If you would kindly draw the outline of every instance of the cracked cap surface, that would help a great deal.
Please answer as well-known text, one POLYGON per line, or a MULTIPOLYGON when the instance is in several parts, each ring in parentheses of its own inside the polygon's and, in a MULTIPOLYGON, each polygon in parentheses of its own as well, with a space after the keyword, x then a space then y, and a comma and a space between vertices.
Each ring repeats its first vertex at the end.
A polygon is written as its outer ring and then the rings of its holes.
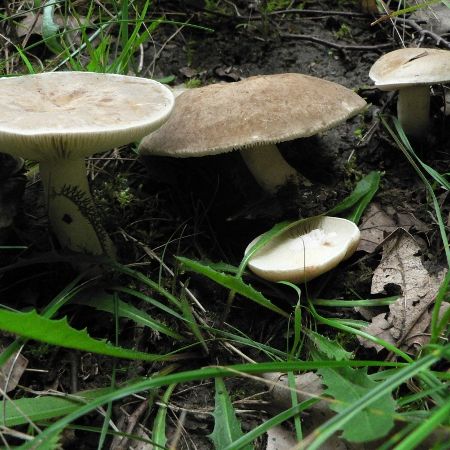
POLYGON ((393 90, 401 87, 405 87, 417 85, 428 85, 441 83, 450 81, 450 51, 439 49, 417 48, 403 48, 387 53, 378 59, 370 69, 369 76, 375 83, 377 87, 383 90, 393 90))

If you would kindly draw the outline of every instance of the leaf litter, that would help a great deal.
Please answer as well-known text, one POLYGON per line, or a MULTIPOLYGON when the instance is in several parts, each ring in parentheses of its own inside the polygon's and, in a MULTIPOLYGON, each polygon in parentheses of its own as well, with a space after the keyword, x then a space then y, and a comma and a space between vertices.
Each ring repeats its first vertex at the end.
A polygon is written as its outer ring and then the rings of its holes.
MULTIPOLYGON (((425 232, 429 229, 428 225, 418 219, 410 212, 403 212, 396 210, 393 206, 383 207, 380 203, 374 202, 367 209, 362 218, 362 222, 360 226, 361 238, 358 250, 368 253, 373 253, 384 240, 388 236, 400 227, 408 231, 413 227, 417 231, 425 232)), ((415 210, 411 205, 406 209, 409 211, 415 210)))
MULTIPOLYGON (((373 318, 371 324, 364 329, 367 333, 385 340, 408 352, 414 353, 422 347, 428 340, 428 335, 431 319, 431 311, 437 293, 445 275, 445 269, 433 274, 424 267, 421 256, 421 248, 417 242, 406 230, 399 228, 386 238, 383 244, 383 252, 381 262, 375 270, 372 280, 371 295, 383 295, 395 293, 399 294, 398 300, 389 306, 389 312, 380 314, 373 318)), ((361 344, 367 348, 374 348, 378 351, 382 350, 384 347, 367 339, 359 337, 361 344)))

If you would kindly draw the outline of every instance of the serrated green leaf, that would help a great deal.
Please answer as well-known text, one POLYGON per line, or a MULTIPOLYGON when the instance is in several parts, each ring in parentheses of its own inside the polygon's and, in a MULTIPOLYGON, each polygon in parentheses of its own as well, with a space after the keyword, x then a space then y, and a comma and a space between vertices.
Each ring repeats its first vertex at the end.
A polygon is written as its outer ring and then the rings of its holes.
MULTIPOLYGON (((333 397, 335 401, 330 403, 330 408, 338 413, 346 409, 356 402, 378 385, 368 377, 366 369, 353 369, 349 367, 341 368, 321 368, 318 372, 322 375, 324 384, 327 386, 325 393, 333 397)), ((343 426, 343 437, 351 442, 365 442, 380 438, 386 435, 390 431, 394 424, 394 415, 396 405, 391 393, 386 393, 378 399, 376 403, 364 409, 357 415, 346 422, 343 426)))
MULTIPOLYGON (((222 378, 215 378, 215 407, 213 415, 215 420, 213 432, 208 436, 213 442, 216 450, 225 448, 232 444, 236 440, 240 438, 244 435, 242 431, 240 423, 237 418, 231 401, 222 378)), ((249 443, 248 445, 241 447, 244 450, 252 450, 253 446, 249 443)))
POLYGON ((231 273, 235 274, 239 272, 239 267, 223 262, 222 261, 218 262, 204 261, 200 260, 201 263, 207 265, 213 269, 220 272, 231 273))
MULTIPOLYGON (((118 313, 120 317, 127 318, 141 325, 146 326, 159 332, 165 334, 178 340, 185 340, 185 338, 181 335, 165 325, 154 319, 150 315, 128 303, 127 303, 119 299, 117 301, 118 313)), ((86 305, 95 309, 113 314, 114 310, 113 295, 103 291, 82 291, 72 303, 86 305)))
POLYGON ((34 450, 58 450, 62 449, 62 447, 60 443, 61 439, 61 434, 63 433, 56 433, 54 434, 48 438, 48 440, 37 445, 34 450))
POLYGON ((69 325, 66 318, 55 320, 48 319, 41 316, 34 310, 26 313, 0 310, 0 330, 7 331, 29 339, 32 339, 54 345, 121 358, 151 361, 176 359, 169 356, 143 353, 111 345, 105 341, 94 339, 89 336, 86 330, 76 330, 69 325))
MULTIPOLYGON (((167 375, 154 377, 134 382, 128 382, 124 387, 119 387, 112 392, 97 398, 80 407, 75 411, 63 417, 56 422, 52 423, 31 441, 27 441, 21 446, 21 450, 30 450, 53 434, 59 432, 72 422, 96 409, 100 406, 112 401, 116 401, 130 395, 147 390, 155 389, 175 383, 204 380, 209 378, 229 376, 237 373, 260 374, 268 372, 279 372, 304 370, 316 370, 323 367, 341 367, 348 364, 359 367, 403 367, 408 369, 408 373, 403 375, 401 379, 394 380, 397 384, 390 382, 391 389, 415 375, 418 371, 435 363, 445 355, 450 356, 450 351, 439 349, 419 361, 420 365, 411 369, 409 365, 396 362, 376 361, 360 361, 344 362, 334 361, 306 362, 302 361, 288 362, 242 364, 225 367, 204 367, 200 369, 167 375)), ((327 438, 325 430, 322 434, 327 438)), ((308 402, 304 402, 298 406, 301 406, 308 402)), ((374 399, 379 399, 377 394, 374 399)), ((292 416, 288 415, 284 420, 292 416)), ((309 407, 309 403, 304 407, 309 407)))
POLYGON ((251 286, 243 282, 240 278, 216 271, 207 265, 202 264, 196 261, 183 257, 176 257, 187 269, 205 276, 224 287, 236 292, 245 297, 250 299, 264 307, 273 311, 287 318, 289 314, 273 304, 258 291, 257 291, 251 286))
POLYGON ((339 361, 352 359, 353 356, 351 352, 346 351, 340 344, 335 341, 333 341, 322 335, 318 333, 311 330, 307 330, 306 333, 308 337, 317 349, 318 350, 329 358, 335 360, 339 361))
POLYGON ((91 400, 111 392, 111 388, 98 389, 81 392, 75 395, 59 396, 46 395, 44 396, 6 401, 4 407, 0 408, 0 422, 6 426, 10 427, 61 417, 74 411, 91 400))

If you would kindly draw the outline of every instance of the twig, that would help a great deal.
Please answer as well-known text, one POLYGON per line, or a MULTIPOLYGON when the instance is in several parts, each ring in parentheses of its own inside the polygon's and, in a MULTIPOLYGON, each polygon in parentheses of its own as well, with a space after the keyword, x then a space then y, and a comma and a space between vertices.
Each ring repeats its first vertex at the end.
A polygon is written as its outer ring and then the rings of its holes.
POLYGON ((441 36, 429 30, 423 28, 415 21, 411 19, 405 19, 401 18, 397 19, 405 25, 411 27, 415 31, 420 34, 420 39, 418 40, 422 43, 426 36, 431 38, 436 41, 436 45, 441 45, 445 47, 450 49, 450 42, 445 39, 441 36))
MULTIPOLYGON (((309 15, 325 15, 330 16, 337 15, 341 16, 360 17, 367 17, 367 14, 363 13, 354 12, 348 11, 326 10, 310 9, 299 9, 291 8, 293 9, 288 9, 272 11, 265 14, 268 16, 272 16, 288 14, 309 15)), ((239 18, 244 20, 261 20, 263 16, 259 15, 254 15, 252 16, 240 16, 239 18)))
POLYGON ((192 20, 193 16, 192 14, 188 19, 186 19, 184 23, 178 28, 176 30, 171 36, 169 36, 167 40, 162 44, 160 48, 155 54, 152 61, 148 67, 143 73, 143 76, 147 75, 150 71, 151 78, 153 75, 156 65, 156 63, 165 48, 169 42, 177 36, 189 23, 192 20))
POLYGON ((365 45, 337 44, 333 42, 322 39, 314 36, 303 34, 280 33, 280 37, 285 38, 289 38, 310 41, 322 45, 334 48, 339 50, 368 51, 374 50, 375 51, 380 51, 384 49, 389 48, 395 45, 394 43, 388 43, 376 45, 365 45))
MULTIPOLYGON (((149 402, 147 398, 139 404, 139 406, 129 415, 125 415, 125 422, 127 423, 125 431, 126 434, 131 435, 137 424, 137 423, 142 416, 149 408, 149 402)), ((129 438, 125 436, 116 436, 113 440, 111 444, 110 449, 127 448, 129 438)))

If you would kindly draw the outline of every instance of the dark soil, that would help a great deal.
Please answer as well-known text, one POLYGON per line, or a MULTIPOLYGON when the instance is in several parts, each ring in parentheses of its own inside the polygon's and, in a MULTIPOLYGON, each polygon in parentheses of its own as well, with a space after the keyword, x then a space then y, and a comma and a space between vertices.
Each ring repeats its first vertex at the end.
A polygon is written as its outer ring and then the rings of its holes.
MULTIPOLYGON (((148 244, 170 267, 177 267, 173 255, 238 264, 248 242, 280 221, 312 216, 326 211, 346 196, 360 178, 375 169, 382 172, 382 183, 376 199, 382 206, 413 215, 429 225, 428 232, 420 235, 432 250, 429 257, 438 264, 443 255, 439 250, 439 238, 423 185, 411 167, 378 121, 377 113, 395 114, 393 95, 375 90, 368 76, 369 68, 382 53, 398 47, 390 21, 371 26, 374 17, 362 13, 351 1, 306 1, 305 10, 323 10, 313 13, 303 12, 268 15, 262 21, 255 1, 220 2, 217 8, 207 10, 202 0, 156 2, 155 18, 162 15, 184 25, 161 24, 144 54, 145 75, 158 79, 174 75, 173 84, 190 83, 234 82, 253 75, 298 72, 334 81, 358 92, 370 105, 366 113, 320 136, 290 142, 280 146, 287 160, 313 182, 313 187, 302 189, 287 185, 275 198, 263 193, 253 180, 237 152, 210 157, 183 159, 147 157, 142 165, 127 148, 120 153, 123 158, 104 166, 95 162, 101 173, 94 182, 94 192, 105 211, 105 224, 118 247, 123 263, 146 262, 145 271, 156 280, 161 265, 148 257, 134 240, 148 244), (134 200, 122 208, 112 193, 119 187, 128 188, 134 200)), ((78 371, 77 389, 107 386, 112 363, 105 358, 83 356, 83 369, 62 351, 41 348, 27 354, 34 368, 51 369, 47 375, 28 374, 20 383, 39 389, 56 386, 65 391, 72 391, 71 372, 78 371)), ((6 272, 3 276, 2 302, 14 291, 14 302, 22 307, 41 307, 71 280, 74 274, 69 264, 57 264, 49 258, 46 263, 6 272)), ((212 432, 213 382, 184 387, 172 397, 174 412, 170 429, 176 429, 177 406, 188 411, 179 448, 212 449, 207 435, 212 432)), ((308 290, 325 298, 365 298, 370 292, 370 276, 380 256, 357 254, 330 275, 311 282, 308 290)), ((285 350, 285 322, 250 302, 237 301, 228 322, 257 341, 285 350)), ((51 249, 43 212, 37 209, 36 188, 33 184, 27 191, 22 215, 17 218, 14 230, 9 231, 9 242, 19 242, 32 247, 25 256, 38 257, 51 249)), ((442 173, 448 171, 448 122, 441 112, 442 98, 437 95, 433 100, 433 132, 426 143, 417 146, 424 160, 442 173)), ((227 292, 201 277, 182 275, 207 311, 203 319, 216 326, 224 308, 227 292)), ((120 343, 143 350, 163 353, 174 349, 167 339, 124 322, 120 343)), ((74 315, 72 326, 87 327, 91 335, 114 340, 114 326, 111 317, 85 307, 66 311, 74 315)), ((209 356, 200 352, 182 368, 198 368, 209 364, 242 362, 235 354, 226 352, 219 344, 211 343, 209 356)), ((261 283, 251 276, 250 281, 283 308, 297 300, 292 290, 261 283)), ((235 401, 265 390, 247 381, 231 380, 228 386, 235 401)), ((238 406, 250 412, 239 414, 245 429, 250 429, 266 417, 263 404, 255 408, 238 406)), ((139 363, 132 365, 121 363, 121 379, 153 372, 157 367, 139 363)), ((67 448, 95 448, 78 434, 70 439, 67 448)), ((409 46, 417 45, 418 39, 407 30, 405 38, 409 46)), ((350 344, 361 358, 366 355, 355 342, 350 344)), ((341 311, 337 315, 359 318, 353 311, 341 311)), ((246 349, 248 356, 257 360, 261 355, 246 349)), ((443 209, 448 212, 447 197, 442 196, 443 209)), ((427 40, 423 46, 435 46, 435 42, 427 40)), ((13 256, 1 265, 17 260, 13 256)))

